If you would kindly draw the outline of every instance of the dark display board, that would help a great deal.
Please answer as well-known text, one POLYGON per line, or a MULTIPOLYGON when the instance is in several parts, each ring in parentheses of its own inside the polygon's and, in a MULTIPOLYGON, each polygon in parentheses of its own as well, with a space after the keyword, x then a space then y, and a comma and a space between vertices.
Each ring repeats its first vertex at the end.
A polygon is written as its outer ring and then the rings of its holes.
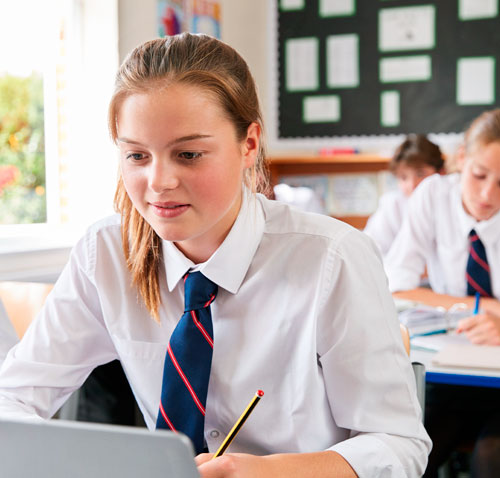
POLYGON ((427 1, 395 0, 278 0, 276 5, 278 25, 278 138, 329 137, 352 135, 376 135, 418 133, 446 133, 461 132, 471 120, 483 111, 498 106, 499 92, 500 19, 497 0, 445 0, 427 1))

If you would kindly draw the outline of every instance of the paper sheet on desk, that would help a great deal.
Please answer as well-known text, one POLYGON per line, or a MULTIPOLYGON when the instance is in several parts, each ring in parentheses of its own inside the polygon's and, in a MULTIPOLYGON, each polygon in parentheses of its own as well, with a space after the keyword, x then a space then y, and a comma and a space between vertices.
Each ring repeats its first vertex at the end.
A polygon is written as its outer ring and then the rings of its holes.
POLYGON ((472 368, 496 370, 500 370, 500 346, 474 345, 470 344, 452 344, 445 347, 433 357, 432 362, 436 365, 444 367, 453 367, 472 368))
POLYGON ((463 335, 452 332, 433 335, 411 337, 411 348, 435 351, 439 351, 449 346, 454 345, 462 346, 465 345, 470 345, 469 340, 463 335))

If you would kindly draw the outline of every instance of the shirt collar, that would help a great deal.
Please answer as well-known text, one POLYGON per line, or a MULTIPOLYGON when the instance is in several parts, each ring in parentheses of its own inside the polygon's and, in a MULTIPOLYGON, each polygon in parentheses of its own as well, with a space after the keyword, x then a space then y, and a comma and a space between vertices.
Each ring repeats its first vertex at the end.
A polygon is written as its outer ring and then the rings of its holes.
POLYGON ((232 293, 236 293, 241 285, 263 235, 265 219, 261 203, 252 192, 244 189, 242 204, 238 215, 229 233, 221 245, 205 263, 196 265, 190 259, 186 258, 173 242, 162 240, 163 254, 168 288, 170 292, 174 289, 181 278, 191 269, 200 270, 208 278, 221 287, 232 293))

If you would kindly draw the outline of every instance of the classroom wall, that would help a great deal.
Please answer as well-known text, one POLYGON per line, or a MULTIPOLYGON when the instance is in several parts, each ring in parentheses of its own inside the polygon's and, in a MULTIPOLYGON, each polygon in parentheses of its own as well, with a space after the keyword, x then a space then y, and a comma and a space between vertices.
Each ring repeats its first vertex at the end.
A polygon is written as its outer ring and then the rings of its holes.
MULTIPOLYGON (((268 65, 267 45, 269 44, 267 19, 268 19, 269 4, 267 0, 254 0, 250 1, 238 0, 220 0, 222 14, 221 29, 221 35, 223 40, 232 46, 245 58, 256 80, 265 117, 268 117, 267 83, 268 65)), ((119 21, 119 56, 121 62, 130 50, 144 41, 157 37, 156 16, 157 0, 119 0, 119 21)))

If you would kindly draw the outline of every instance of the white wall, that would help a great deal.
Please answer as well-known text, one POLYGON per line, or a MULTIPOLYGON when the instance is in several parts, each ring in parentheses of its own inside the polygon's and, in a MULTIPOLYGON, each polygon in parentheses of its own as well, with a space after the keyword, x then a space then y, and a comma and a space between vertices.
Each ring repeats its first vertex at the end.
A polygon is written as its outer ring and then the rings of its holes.
MULTIPOLYGON (((221 5, 221 39, 236 49, 247 62, 256 81, 262 105, 264 117, 267 117, 268 107, 267 75, 268 53, 267 47, 269 43, 267 22, 269 5, 267 0, 219 0, 221 5)), ((156 0, 119 0, 119 52, 120 62, 124 59, 128 52, 141 43, 157 37, 156 0)))

